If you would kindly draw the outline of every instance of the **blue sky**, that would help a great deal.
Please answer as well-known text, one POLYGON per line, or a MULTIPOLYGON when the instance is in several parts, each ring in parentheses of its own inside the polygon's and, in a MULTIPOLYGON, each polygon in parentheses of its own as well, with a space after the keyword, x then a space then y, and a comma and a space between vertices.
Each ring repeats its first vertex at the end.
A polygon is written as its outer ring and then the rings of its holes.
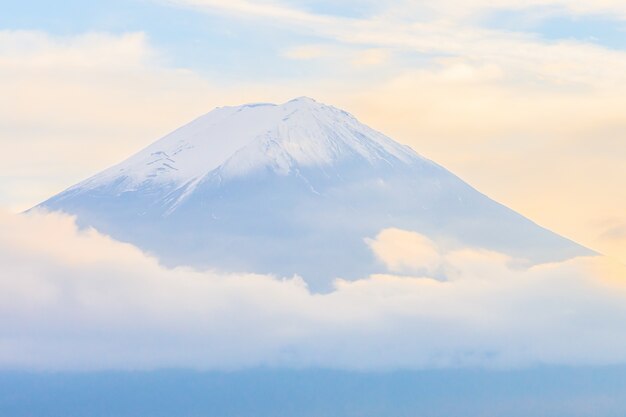
MULTIPOLYGON (((256 22, 216 13, 198 13, 195 9, 168 4, 164 1, 138 0, 86 1, 70 0, 62 3, 30 0, 11 4, 0 17, 0 28, 16 30, 42 30, 54 35, 69 36, 93 31, 120 34, 128 32, 145 32, 153 45, 159 49, 171 65, 188 68, 217 77, 250 78, 300 77, 309 73, 330 70, 324 66, 298 63, 280 56, 283 49, 307 43, 333 43, 328 37, 306 34, 292 28, 278 27, 271 22, 256 22)), ((593 43, 612 49, 626 49, 626 25, 622 20, 608 14, 577 15, 560 8, 542 6, 523 9, 484 9, 467 20, 468 24, 486 28, 535 35, 547 41, 573 40, 593 43)), ((291 1, 283 4, 315 14, 360 19, 376 16, 382 7, 366 2, 291 1)), ((418 20, 424 19, 417 9, 411 18, 418 20)))
MULTIPOLYGON (((131 32, 145 32, 152 45, 161 51, 163 59, 170 65, 192 69, 219 79, 225 78, 230 80, 271 79, 301 76, 326 70, 325 66, 306 64, 281 57, 281 50, 301 44, 323 42, 327 39, 279 29, 270 24, 250 24, 235 18, 225 18, 219 15, 201 14, 194 10, 161 4, 155 1, 114 0, 109 2, 86 2, 74 0, 58 4, 42 1, 19 2, 11 8, 11 12, 0 17, 0 27, 7 29, 42 30, 54 35, 65 36, 78 35, 87 32, 104 32, 116 34, 131 32)), ((352 9, 345 10, 327 3, 310 10, 341 15, 349 15, 352 9)))
POLYGON ((538 34, 544 39, 551 41, 573 40, 593 43, 609 48, 623 50, 626 46, 626 25, 622 20, 609 15, 600 15, 578 16, 562 12, 546 10, 542 13, 541 9, 530 9, 523 11, 502 10, 489 12, 481 19, 481 23, 490 28, 538 34))

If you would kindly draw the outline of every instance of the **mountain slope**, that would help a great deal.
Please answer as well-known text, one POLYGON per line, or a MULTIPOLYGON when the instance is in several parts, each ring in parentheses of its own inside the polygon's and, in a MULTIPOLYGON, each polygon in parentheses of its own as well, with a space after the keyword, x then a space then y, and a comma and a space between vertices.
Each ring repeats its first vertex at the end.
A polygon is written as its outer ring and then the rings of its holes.
POLYGON ((364 242, 364 238, 374 236, 383 228, 394 227, 421 232, 436 240, 493 249, 535 262, 553 261, 586 254, 590 251, 535 224, 478 192, 445 169, 364 125, 344 111, 301 97, 281 105, 259 104, 219 108, 171 133, 125 161, 42 203, 40 207, 76 214, 80 225, 89 225, 118 239, 130 242, 156 255, 166 264, 292 275, 300 274, 316 289, 326 288, 334 277, 357 278, 379 270, 379 266, 364 242))

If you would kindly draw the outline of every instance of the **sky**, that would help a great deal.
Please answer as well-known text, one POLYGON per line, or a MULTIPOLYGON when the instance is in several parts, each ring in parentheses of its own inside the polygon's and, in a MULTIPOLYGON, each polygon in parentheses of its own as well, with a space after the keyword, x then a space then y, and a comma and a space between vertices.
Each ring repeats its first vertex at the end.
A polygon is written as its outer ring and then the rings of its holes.
POLYGON ((7 1, 0 19, 0 203, 7 210, 20 211, 121 160, 179 126, 217 106, 253 102, 283 102, 303 94, 350 111, 362 121, 447 167, 484 193, 549 228, 591 248, 626 262, 626 85, 626 7, 621 0, 437 1, 402 0, 386 2, 363 1, 133 0, 48 2, 43 0, 7 1))
POLYGON ((437 1, 402 0, 387 2, 361 1, 135 0, 46 2, 8 0, 0 17, 0 173, 0 207, 18 212, 121 160, 179 126, 217 106, 250 102, 282 102, 303 94, 347 110, 366 123, 450 169, 484 193, 518 211, 542 225, 598 251, 626 261, 626 93, 626 7, 621 0, 437 1))
POLYGON ((462 0, 420 1, 204 0, 4 1, 0 21, 0 363, 0 369, 152 369, 162 367, 229 369, 268 365, 352 369, 399 369, 478 366, 505 368, 542 364, 612 365, 626 363, 626 285, 626 64, 626 4, 621 0, 462 0), (16 214, 117 162, 214 107, 252 102, 282 102, 305 95, 352 112, 361 121, 448 168, 481 191, 548 228, 609 256, 580 258, 522 269, 507 255, 466 247, 445 250, 424 236, 407 230, 385 229, 366 243, 387 271, 352 281, 337 280, 328 294, 312 293, 301 278, 166 268, 140 250, 90 230, 78 230, 72 217, 44 213, 16 214))

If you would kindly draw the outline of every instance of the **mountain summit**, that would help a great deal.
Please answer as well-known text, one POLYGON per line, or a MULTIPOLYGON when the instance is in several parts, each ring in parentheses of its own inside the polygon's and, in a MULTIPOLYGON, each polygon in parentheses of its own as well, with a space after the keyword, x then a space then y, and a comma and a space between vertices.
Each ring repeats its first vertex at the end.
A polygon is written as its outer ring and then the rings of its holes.
POLYGON ((380 269, 363 240, 385 228, 393 227, 420 232, 436 240, 496 250, 536 263, 589 254, 588 250, 543 228, 483 195, 440 166, 422 157, 409 148, 364 125, 345 111, 302 97, 280 105, 262 103, 218 108, 169 134, 126 160, 70 188, 39 205, 49 210, 59 210, 76 215, 80 226, 91 226, 120 240, 130 242, 157 256, 167 265, 189 265, 197 267, 303 276, 314 288, 327 288, 333 277, 358 278, 380 269))
POLYGON ((296 172, 299 168, 329 166, 350 159, 360 159, 374 164, 384 161, 409 163, 418 157, 410 148, 401 145, 360 123, 354 117, 343 111, 321 104, 307 97, 300 97, 279 106, 271 104, 250 104, 234 107, 221 107, 176 130, 127 160, 73 188, 92 188, 121 179, 118 189, 124 191, 149 184, 192 188, 216 169, 223 178, 233 178, 250 174, 262 170, 266 170, 285 175, 296 172))

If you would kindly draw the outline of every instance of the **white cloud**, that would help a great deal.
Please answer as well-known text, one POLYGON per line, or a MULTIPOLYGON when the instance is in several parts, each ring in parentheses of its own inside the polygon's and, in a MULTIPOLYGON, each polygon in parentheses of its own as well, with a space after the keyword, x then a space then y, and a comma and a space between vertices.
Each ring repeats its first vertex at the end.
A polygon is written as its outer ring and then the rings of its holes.
POLYGON ((52 38, 43 32, 23 31, 0 31, 0 67, 5 71, 13 69, 18 72, 29 66, 30 70, 41 69, 52 71, 59 69, 75 68, 80 70, 97 69, 106 72, 110 72, 135 68, 141 68, 154 58, 155 53, 148 45, 145 34, 140 32, 123 34, 118 36, 102 33, 89 33, 79 36, 52 38))
POLYGON ((291 7, 285 4, 274 2, 257 2, 245 0, 158 0, 166 3, 195 8, 200 10, 209 11, 216 11, 237 16, 249 16, 272 20, 278 20, 286 22, 292 25, 311 25, 324 24, 333 19, 333 17, 314 14, 291 7))
MULTIPOLYGON (((617 19, 626 19, 626 5, 620 0, 530 0, 526 1, 510 0, 442 0, 436 2, 421 0, 397 0, 390 2, 386 2, 384 7, 375 7, 378 18, 386 17, 405 18, 412 16, 425 16, 429 18, 466 19, 471 18, 491 10, 510 10, 515 11, 524 10, 542 14, 559 12, 577 15, 605 15, 617 19)), ((347 21, 347 19, 325 14, 309 12, 297 7, 298 1, 260 1, 238 0, 233 1, 225 0, 156 0, 172 4, 196 8, 201 10, 226 13, 242 17, 250 16, 284 21, 285 24, 300 24, 304 23, 321 24, 331 21, 347 21)))
MULTIPOLYGON (((582 258, 559 264, 542 265, 526 270, 510 267, 506 256, 463 249, 441 252, 439 258, 449 270, 445 282, 424 276, 377 275, 354 282, 338 281, 333 293, 312 295, 300 278, 283 279, 253 274, 223 274, 194 271, 186 268, 166 269, 131 245, 116 242, 93 231, 77 231, 71 218, 56 214, 6 215, 0 216, 0 360, 1 368, 70 369, 127 369, 168 367, 233 368, 262 365, 311 366, 366 369, 409 368, 470 365, 505 367, 542 363, 561 364, 602 364, 626 362, 626 336, 623 331, 626 308, 625 267, 600 258, 582 258)), ((390 264, 413 265, 415 254, 423 254, 424 237, 392 229, 371 242, 380 255, 396 249, 400 244, 408 246, 390 264)))
POLYGON ((366 239, 366 242, 370 247, 376 256, 386 265, 390 272, 399 273, 417 274, 424 273, 433 273, 438 269, 442 262, 440 250, 435 243, 426 237, 418 234, 394 228, 390 228, 380 232, 376 239, 366 239))
MULTIPOLYGON (((604 15, 609 16, 615 19, 626 19, 626 5, 620 0, 529 0, 522 1, 516 0, 471 0, 467 1, 459 0, 444 0, 431 4, 427 5, 441 13, 446 13, 462 17, 475 15, 488 10, 511 10, 515 11, 524 10, 533 10, 537 13, 541 14, 561 12, 576 15, 604 15)), ((412 4, 424 5, 427 2, 419 1, 412 4)))

